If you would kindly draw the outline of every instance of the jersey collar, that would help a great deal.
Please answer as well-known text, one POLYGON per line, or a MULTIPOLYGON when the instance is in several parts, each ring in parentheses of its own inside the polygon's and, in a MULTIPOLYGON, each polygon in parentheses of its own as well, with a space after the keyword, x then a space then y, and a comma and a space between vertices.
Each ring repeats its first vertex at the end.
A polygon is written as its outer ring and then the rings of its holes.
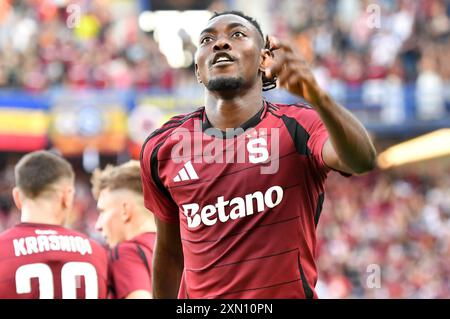
MULTIPOLYGON (((239 135, 241 134, 236 135, 233 130, 227 131, 225 132, 212 126, 212 125, 207 117, 206 112, 206 107, 203 111, 202 131, 208 135, 216 137, 228 138, 232 138, 239 135)), ((256 127, 260 123, 264 117, 266 113, 268 105, 267 101, 263 100, 263 104, 260 110, 252 117, 244 123, 239 127, 234 129, 242 129, 242 132, 252 127, 256 127)))

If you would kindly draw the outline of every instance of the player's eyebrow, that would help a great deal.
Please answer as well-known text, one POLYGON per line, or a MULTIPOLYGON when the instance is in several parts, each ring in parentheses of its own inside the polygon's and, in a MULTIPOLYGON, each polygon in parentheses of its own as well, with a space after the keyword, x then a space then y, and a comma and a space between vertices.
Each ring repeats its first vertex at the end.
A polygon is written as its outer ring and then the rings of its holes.
MULTIPOLYGON (((237 27, 241 27, 247 29, 249 29, 246 26, 240 23, 236 22, 231 22, 233 23, 228 24, 226 28, 229 30, 237 27)), ((205 33, 214 33, 216 32, 216 28, 212 27, 207 27, 209 28, 205 28, 202 32, 201 30, 200 36, 201 35, 205 33)))

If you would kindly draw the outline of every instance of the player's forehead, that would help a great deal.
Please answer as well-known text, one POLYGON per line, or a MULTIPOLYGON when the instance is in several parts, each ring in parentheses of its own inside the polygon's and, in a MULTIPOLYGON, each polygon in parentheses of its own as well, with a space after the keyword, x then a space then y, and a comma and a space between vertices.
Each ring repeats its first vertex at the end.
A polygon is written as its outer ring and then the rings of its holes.
POLYGON ((202 31, 201 34, 207 32, 213 32, 225 29, 241 26, 250 30, 256 34, 257 32, 255 26, 246 19, 237 15, 231 14, 224 14, 211 19, 202 31))

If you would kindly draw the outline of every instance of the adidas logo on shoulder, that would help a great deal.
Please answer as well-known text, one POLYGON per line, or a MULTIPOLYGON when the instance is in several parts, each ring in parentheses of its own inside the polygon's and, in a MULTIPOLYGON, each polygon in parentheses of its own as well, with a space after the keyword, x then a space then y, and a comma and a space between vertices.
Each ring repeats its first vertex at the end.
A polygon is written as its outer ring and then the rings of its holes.
POLYGON ((183 181, 200 179, 196 172, 190 160, 188 162, 184 164, 184 166, 173 179, 174 182, 178 182, 183 181))

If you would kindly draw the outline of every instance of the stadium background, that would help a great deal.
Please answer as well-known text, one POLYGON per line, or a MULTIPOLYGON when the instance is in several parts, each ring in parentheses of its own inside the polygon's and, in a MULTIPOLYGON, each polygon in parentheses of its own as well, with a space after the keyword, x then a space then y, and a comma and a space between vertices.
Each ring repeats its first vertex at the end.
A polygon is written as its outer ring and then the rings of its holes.
MULTIPOLYGON (((202 89, 194 78, 192 60, 198 33, 213 11, 229 9, 241 10, 257 18, 265 32, 290 39, 314 67, 318 81, 336 99, 357 115, 369 130, 382 157, 379 168, 369 174, 346 179, 331 173, 326 186, 326 198, 318 229, 319 297, 324 298, 450 298, 450 142, 450 64, 447 60, 450 49, 450 0, 405 0, 361 1, 356 0, 316 1, 297 0, 131 1, 0 0, 0 231, 18 222, 19 214, 12 202, 11 189, 14 184, 13 166, 25 152, 44 148, 57 150, 72 162, 77 172, 76 203, 67 225, 101 240, 93 227, 96 217, 95 203, 90 193, 90 171, 108 163, 119 163, 138 156, 140 146, 147 134, 175 113, 187 112, 202 104, 202 89), (422 138, 422 144, 406 144, 398 156, 382 152, 393 145, 439 129, 438 133, 422 138), (381 275, 379 282, 373 280, 372 274, 381 275)), ((279 89, 266 93, 269 100, 288 103, 296 99, 279 89)))

